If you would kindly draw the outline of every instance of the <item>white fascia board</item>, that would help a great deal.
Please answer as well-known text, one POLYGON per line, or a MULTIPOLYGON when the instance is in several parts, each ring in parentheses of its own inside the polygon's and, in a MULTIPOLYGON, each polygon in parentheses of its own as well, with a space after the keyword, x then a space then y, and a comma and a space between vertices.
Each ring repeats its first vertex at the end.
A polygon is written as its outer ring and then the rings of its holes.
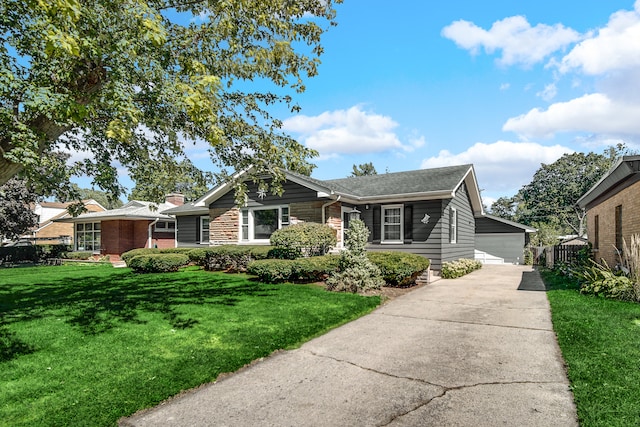
POLYGON ((484 215, 484 209, 477 180, 473 166, 474 165, 470 165, 469 169, 460 181, 455 187, 453 191, 454 194, 459 189, 463 182, 467 184, 467 186, 472 205, 472 208, 475 214, 484 215))

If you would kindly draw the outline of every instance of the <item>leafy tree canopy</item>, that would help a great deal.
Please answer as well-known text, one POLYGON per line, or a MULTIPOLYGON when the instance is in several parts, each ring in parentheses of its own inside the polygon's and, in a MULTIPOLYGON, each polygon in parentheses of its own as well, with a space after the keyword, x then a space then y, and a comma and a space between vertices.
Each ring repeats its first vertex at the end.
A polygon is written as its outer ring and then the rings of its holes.
POLYGON ((115 209, 121 207, 124 203, 119 199, 112 198, 110 194, 103 191, 93 189, 81 188, 76 184, 72 184, 72 192, 78 195, 78 199, 70 199, 66 197, 58 197, 56 200, 60 202, 68 202, 80 200, 88 200, 92 199, 94 200, 107 209, 115 209))
POLYGON ((352 175, 353 176, 377 175, 377 172, 372 162, 362 164, 358 165, 353 164, 353 168, 352 175))
POLYGON ((215 183, 214 177, 209 173, 205 173, 199 170, 187 159, 179 163, 169 165, 165 165, 154 162, 147 162, 136 170, 132 175, 136 185, 129 196, 129 200, 160 200, 169 193, 177 192, 183 194, 186 202, 193 201, 205 194, 215 183))
POLYGON ((36 202, 37 198, 33 192, 27 186, 23 179, 13 178, 0 187, 0 242, 4 239, 15 239, 37 225, 37 215, 30 209, 30 205, 32 205, 36 202))
POLYGON ((292 110, 299 109, 288 92, 303 92, 304 80, 316 74, 322 49, 319 38, 335 19, 334 5, 342 0, 237 0, 232 2, 215 0, 56 0, 3 0, 0 4, 0 164, 0 186, 23 169, 28 175, 37 167, 47 164, 56 149, 88 153, 89 159, 74 163, 63 175, 80 174, 94 177, 94 184, 116 196, 124 189, 117 183, 116 162, 142 176, 136 169, 150 156, 162 165, 174 164, 185 158, 185 147, 190 143, 206 141, 221 178, 228 176, 227 171, 247 169, 251 164, 256 177, 268 172, 283 180, 282 168, 309 174, 313 166, 307 160, 318 153, 304 147, 280 131, 281 122, 267 111, 272 104, 283 103, 292 110), (273 91, 253 91, 251 81, 272 82, 273 91))

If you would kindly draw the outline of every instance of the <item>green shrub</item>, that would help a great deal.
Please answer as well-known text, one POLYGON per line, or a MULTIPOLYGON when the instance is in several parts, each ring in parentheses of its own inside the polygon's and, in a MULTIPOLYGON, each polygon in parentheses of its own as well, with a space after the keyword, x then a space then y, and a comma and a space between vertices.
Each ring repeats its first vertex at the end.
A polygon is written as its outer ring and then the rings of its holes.
POLYGON ((482 268, 482 264, 478 261, 470 259, 460 259, 455 261, 442 263, 441 277, 447 279, 451 279, 461 277, 478 269, 482 268))
POLYGON ((172 253, 187 254, 187 256, 189 252, 193 250, 193 248, 177 247, 173 247, 175 248, 168 248, 160 249, 160 253, 172 253))
POLYGON ((634 282, 621 271, 615 272, 603 261, 603 265, 598 264, 591 260, 591 265, 576 269, 572 272, 578 279, 581 285, 580 290, 581 293, 596 295, 608 298, 631 301, 635 300, 634 282))
POLYGON ((293 259, 301 257, 321 256, 327 253, 337 242, 335 230, 326 225, 308 222, 296 224, 277 230, 272 234, 270 239, 271 245, 275 248, 270 255, 273 257, 288 259, 293 259))
POLYGON ((15 263, 30 262, 35 263, 39 261, 39 257, 38 250, 36 246, 14 246, 12 247, 0 247, 0 264, 7 263, 15 263))
POLYGON ((76 251, 74 252, 68 252, 64 255, 66 259, 79 260, 88 260, 94 254, 90 251, 76 251))
POLYGON ((159 254, 161 249, 153 248, 137 248, 139 249, 134 249, 121 254, 121 258, 128 266, 130 261, 134 256, 153 254, 159 254))
POLYGON ((176 271, 181 267, 187 265, 189 262, 189 258, 186 254, 160 253, 151 253, 134 256, 128 260, 127 265, 137 272, 142 273, 167 272, 172 272, 176 271))
POLYGON ((276 283, 289 281, 308 282, 322 281, 330 274, 338 269, 339 257, 332 255, 325 255, 316 257, 302 258, 294 260, 278 259, 270 259, 258 260, 250 263, 247 269, 248 273, 258 276, 259 280, 268 283, 276 283))
POLYGON ((194 257, 201 259, 205 269, 210 271, 227 270, 225 271, 243 272, 247 270, 247 266, 254 260, 266 259, 271 248, 267 246, 224 245, 220 246, 208 248, 203 253, 197 252, 194 257))
POLYGON ((413 285, 417 277, 430 267, 430 260, 420 255, 401 252, 370 252, 366 255, 370 261, 379 268, 383 279, 388 286, 403 287, 407 287, 413 285))
POLYGON ((333 273, 327 278, 326 283, 327 290, 343 292, 364 292, 382 287, 385 283, 379 268, 371 262, 367 256, 365 248, 369 234, 369 231, 362 220, 352 220, 349 225, 349 229, 345 231, 345 244, 346 248, 340 255, 339 270, 333 273))

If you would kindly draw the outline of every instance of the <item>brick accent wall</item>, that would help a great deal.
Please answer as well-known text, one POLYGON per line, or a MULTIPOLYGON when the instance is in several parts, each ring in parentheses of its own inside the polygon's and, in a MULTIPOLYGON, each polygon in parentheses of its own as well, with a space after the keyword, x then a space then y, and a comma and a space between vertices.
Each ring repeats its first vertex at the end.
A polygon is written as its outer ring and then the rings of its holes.
POLYGON ((590 208, 587 213, 587 219, 588 237, 594 248, 596 247, 595 236, 595 217, 598 216, 599 220, 599 236, 598 249, 595 253, 596 260, 604 259, 612 268, 618 261, 617 253, 615 247, 615 212, 616 206, 622 205, 622 236, 629 245, 632 234, 640 233, 640 181, 625 189, 594 207, 590 208))
POLYGON ((237 244, 239 240, 239 230, 240 210, 236 208, 229 209, 221 208, 213 208, 209 210, 209 215, 211 219, 210 226, 210 241, 212 245, 231 244, 237 244))
POLYGON ((111 220, 113 221, 101 221, 101 246, 103 255, 119 255, 132 249, 147 247, 148 239, 148 226, 152 221, 111 220))

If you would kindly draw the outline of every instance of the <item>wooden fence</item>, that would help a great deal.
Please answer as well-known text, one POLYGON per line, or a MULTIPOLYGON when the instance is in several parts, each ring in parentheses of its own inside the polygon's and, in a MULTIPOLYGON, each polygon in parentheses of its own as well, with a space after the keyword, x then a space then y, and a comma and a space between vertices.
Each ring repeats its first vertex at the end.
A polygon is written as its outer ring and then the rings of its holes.
POLYGON ((585 249, 585 245, 555 245, 557 246, 537 247, 531 247, 534 265, 540 265, 551 268, 557 263, 560 262, 568 264, 572 264, 578 262, 579 252, 585 249))

